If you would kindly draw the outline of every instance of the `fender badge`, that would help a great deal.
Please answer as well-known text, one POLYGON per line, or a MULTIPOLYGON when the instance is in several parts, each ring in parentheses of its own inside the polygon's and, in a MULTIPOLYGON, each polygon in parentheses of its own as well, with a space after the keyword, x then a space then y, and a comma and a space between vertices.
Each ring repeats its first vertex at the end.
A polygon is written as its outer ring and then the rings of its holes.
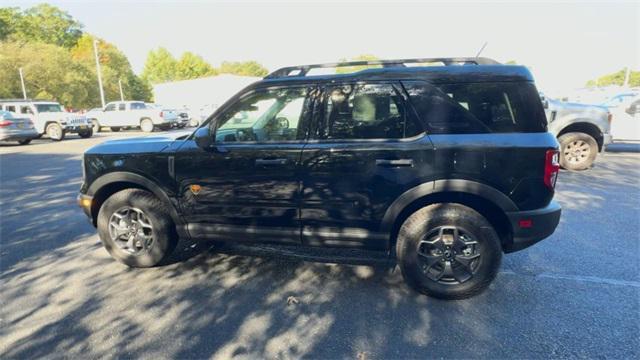
POLYGON ((201 191, 201 186, 197 184, 192 184, 191 186, 190 184, 190 189, 193 194, 196 195, 201 191))

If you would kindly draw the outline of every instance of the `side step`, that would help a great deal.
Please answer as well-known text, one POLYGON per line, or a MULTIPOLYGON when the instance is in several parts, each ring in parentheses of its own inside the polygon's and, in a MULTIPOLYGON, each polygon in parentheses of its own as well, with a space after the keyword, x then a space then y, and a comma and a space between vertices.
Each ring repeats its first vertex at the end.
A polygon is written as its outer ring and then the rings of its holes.
POLYGON ((252 256, 281 257, 312 262, 333 263, 355 265, 372 265, 387 266, 391 267, 395 266, 395 259, 391 258, 387 252, 345 248, 328 248, 304 246, 298 246, 274 244, 256 244, 221 242, 215 242, 214 251, 227 254, 252 256))

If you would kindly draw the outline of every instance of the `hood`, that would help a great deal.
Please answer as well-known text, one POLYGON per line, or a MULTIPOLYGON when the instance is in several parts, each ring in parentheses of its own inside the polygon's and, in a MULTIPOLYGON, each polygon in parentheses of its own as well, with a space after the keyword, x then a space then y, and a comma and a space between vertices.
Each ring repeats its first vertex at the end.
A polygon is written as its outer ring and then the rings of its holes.
POLYGON ((115 139, 106 141, 95 146, 87 150, 85 154, 124 154, 147 153, 161 152, 172 144, 177 141, 181 141, 192 133, 190 131, 178 131, 156 135, 152 135, 139 137, 115 139))
POLYGON ((556 100, 549 99, 549 107, 554 110, 558 109, 576 112, 589 112, 587 113, 596 112, 604 112, 604 113, 608 112, 608 108, 604 106, 596 105, 585 104, 570 102, 564 102, 556 100))
POLYGON ((37 118, 41 121, 45 120, 45 121, 49 120, 54 121, 67 121, 80 120, 84 120, 87 118, 83 115, 76 114, 65 112, 42 112, 37 114, 37 118))

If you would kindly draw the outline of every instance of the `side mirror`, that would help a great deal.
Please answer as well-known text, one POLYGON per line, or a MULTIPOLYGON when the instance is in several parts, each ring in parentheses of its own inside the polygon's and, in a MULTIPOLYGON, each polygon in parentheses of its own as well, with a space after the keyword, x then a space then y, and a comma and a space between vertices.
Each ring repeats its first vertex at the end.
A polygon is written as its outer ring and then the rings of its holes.
POLYGON ((194 135, 195 142, 198 147, 204 150, 209 150, 213 147, 214 143, 214 138, 209 127, 205 126, 197 129, 194 135))
POLYGON ((549 104, 548 100, 544 99, 543 98, 542 102, 544 109, 548 109, 549 108, 549 104))

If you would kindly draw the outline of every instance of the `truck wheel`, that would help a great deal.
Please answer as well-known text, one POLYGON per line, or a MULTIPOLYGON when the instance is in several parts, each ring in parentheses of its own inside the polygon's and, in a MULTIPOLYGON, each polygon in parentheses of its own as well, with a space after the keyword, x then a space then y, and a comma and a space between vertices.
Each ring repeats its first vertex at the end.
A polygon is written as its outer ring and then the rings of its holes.
POLYGON ((140 123, 140 127, 143 132, 153 132, 154 128, 154 126, 153 122, 149 119, 145 119, 147 118, 143 119, 142 119, 140 123))
POLYGON ((112 195, 104 202, 99 211, 97 222, 98 233, 103 244, 108 252, 117 260, 131 267, 153 267, 169 256, 176 246, 178 238, 174 225, 167 209, 163 203, 151 193, 138 189, 126 189, 112 195))
POLYGON ((65 136, 65 132, 62 128, 58 123, 52 123, 46 126, 46 133, 49 138, 54 141, 59 141, 63 140, 65 136))
POLYGON ((23 139, 25 140, 20 140, 17 142, 21 145, 27 145, 33 140, 31 139, 23 139))
POLYGON ((444 299, 461 299, 473 296, 483 291, 496 276, 501 263, 502 251, 499 239, 491 224, 481 215, 471 208, 458 204, 441 204, 431 204, 417 211, 407 218, 399 230, 396 247, 399 267, 406 282, 418 292, 431 296, 444 299))
POLYGON ((110 130, 113 132, 118 132, 122 129, 119 127, 110 127, 110 130))
POLYGON ((93 129, 88 129, 90 130, 82 131, 78 132, 78 135, 82 138, 90 138, 93 134, 93 129))
POLYGON ((598 153, 598 145, 595 139, 591 136, 585 133, 575 132, 571 132, 561 135, 558 139, 561 147, 560 156, 560 165, 565 169, 575 171, 585 170, 591 167, 598 153))
POLYGON ((97 119, 93 119, 91 120, 92 128, 93 132, 98 133, 100 132, 101 128, 100 124, 97 119))

